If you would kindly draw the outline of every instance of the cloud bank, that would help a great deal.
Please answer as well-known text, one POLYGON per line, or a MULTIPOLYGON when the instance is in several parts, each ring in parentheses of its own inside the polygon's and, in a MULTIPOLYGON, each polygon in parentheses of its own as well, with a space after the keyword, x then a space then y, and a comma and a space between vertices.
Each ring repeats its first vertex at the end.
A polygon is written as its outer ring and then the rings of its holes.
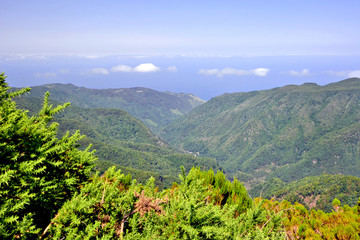
POLYGON ((6 61, 11 61, 28 60, 35 60, 39 61, 44 60, 49 60, 47 56, 43 55, 25 55, 20 54, 16 55, 11 55, 6 57, 5 60, 6 61))
POLYGON ((258 68, 250 70, 246 70, 230 68, 224 68, 220 70, 216 68, 214 69, 201 69, 197 72, 200 74, 210 76, 210 75, 214 75, 221 78, 222 77, 226 75, 238 75, 236 76, 252 75, 262 77, 268 76, 267 75, 270 70, 271 69, 265 68, 258 68))

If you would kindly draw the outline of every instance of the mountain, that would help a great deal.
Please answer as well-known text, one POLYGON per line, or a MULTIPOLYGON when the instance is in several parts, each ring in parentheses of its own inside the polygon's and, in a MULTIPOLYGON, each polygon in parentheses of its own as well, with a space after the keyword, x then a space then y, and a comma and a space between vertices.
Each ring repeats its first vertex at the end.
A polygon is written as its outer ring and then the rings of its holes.
POLYGON ((293 203, 297 202, 309 208, 320 209, 329 212, 334 209, 332 203, 335 198, 341 201, 342 205, 346 204, 353 207, 358 201, 360 193, 360 178, 354 176, 334 175, 322 175, 320 176, 311 176, 289 183, 285 183, 277 178, 271 179, 265 183, 256 186, 250 190, 251 197, 256 197, 260 196, 267 199, 275 198, 278 202, 284 199, 293 203))
POLYGON ((324 174, 338 174, 360 176, 360 79, 352 78, 340 82, 321 86, 311 83, 307 83, 300 86, 291 85, 269 90, 227 94, 216 97, 196 108, 182 118, 175 121, 163 129, 161 136, 172 144, 185 150, 198 153, 202 156, 213 157, 233 176, 237 177, 246 183, 248 187, 272 178, 278 178, 286 182, 298 180, 307 176, 314 176, 324 174))
POLYGON ((49 91, 52 99, 61 102, 71 102, 73 106, 77 106, 85 108, 116 108, 125 110, 133 116, 139 119, 153 131, 156 132, 162 127, 196 107, 204 103, 205 101, 191 94, 165 92, 161 92, 146 88, 140 88, 100 89, 90 89, 82 87, 78 87, 72 84, 49 84, 45 85, 32 87, 30 94, 24 97, 43 97, 45 92, 49 91))
MULTIPOLYGON (((212 159, 186 154, 175 149, 154 134, 140 121, 121 109, 103 108, 83 108, 76 106, 71 106, 54 116, 54 121, 59 123, 59 134, 62 135, 69 131, 72 133, 80 129, 80 133, 87 136, 80 141, 81 149, 92 143, 92 149, 96 149, 95 155, 100 159, 97 163, 97 168, 101 173, 111 166, 116 166, 122 169, 124 173, 130 173, 141 182, 146 181, 150 176, 154 177, 158 186, 163 187, 169 187, 175 181, 180 180, 177 178, 182 165, 188 171, 194 166, 199 166, 203 169, 214 169, 215 171, 220 169, 219 165, 212 159)), ((37 113, 41 107, 42 99, 31 96, 16 99, 17 105, 21 108, 29 110, 29 115, 33 115, 37 113)), ((53 105, 59 105, 55 100, 53 105)))

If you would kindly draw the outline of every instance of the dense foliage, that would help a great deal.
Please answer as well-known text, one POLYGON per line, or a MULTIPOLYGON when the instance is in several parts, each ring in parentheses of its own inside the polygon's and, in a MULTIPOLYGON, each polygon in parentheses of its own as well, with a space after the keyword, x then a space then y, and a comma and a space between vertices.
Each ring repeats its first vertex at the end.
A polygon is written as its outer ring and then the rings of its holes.
POLYGON ((358 205, 353 207, 346 205, 343 207, 340 206, 340 201, 335 198, 333 208, 335 209, 330 213, 325 213, 320 210, 314 210, 308 211, 303 205, 296 203, 293 205, 286 201, 282 201, 280 202, 266 199, 262 206, 266 209, 270 209, 278 213, 283 212, 284 219, 282 222, 286 233, 287 239, 326 239, 330 240, 337 239, 341 239, 345 240, 350 239, 360 239, 360 199, 359 197, 358 205))
POLYGON ((15 103, 10 99, 29 91, 29 89, 8 93, 8 88, 5 82, 5 75, 1 72, 0 77, 0 203, 0 239, 34 237, 46 226, 62 205, 66 201, 76 192, 79 191, 79 187, 88 181, 95 158, 90 151, 78 151, 76 143, 82 138, 78 132, 72 135, 66 134, 61 139, 57 139, 57 123, 48 124, 52 119, 52 115, 62 110, 67 104, 54 108, 48 105, 48 93, 45 97, 43 107, 37 116, 29 117, 25 111, 17 109, 15 103))
MULTIPOLYGON (((68 131, 75 133, 78 130, 87 136, 78 143, 84 146, 91 144, 96 151, 95 154, 98 158, 96 168, 102 173, 110 166, 115 165, 141 182, 146 182, 150 176, 154 176, 156 180, 156 185, 162 187, 170 187, 173 181, 179 181, 177 174, 181 166, 185 167, 186 171, 190 170, 192 166, 200 166, 205 169, 220 169, 219 165, 212 159, 182 153, 171 147, 161 139, 153 134, 144 124, 121 109, 99 108, 83 108, 72 106, 54 116, 54 120, 60 124, 58 133, 61 137, 68 131)), ((41 103, 40 98, 28 97, 19 99, 16 101, 19 106, 25 109, 30 109, 30 113, 37 113, 41 107, 41 103)))
POLYGON ((212 171, 202 172, 198 169, 193 168, 187 176, 183 172, 181 185, 176 184, 170 189, 159 192, 154 188, 153 179, 149 180, 145 186, 138 185, 128 177, 111 167, 103 177, 96 176, 77 194, 68 202, 64 206, 53 220, 47 235, 49 239, 55 238, 80 239, 91 239, 95 238, 108 239, 118 238, 123 239, 279 239, 284 237, 281 223, 282 215, 261 207, 261 203, 254 205, 247 195, 245 188, 237 181, 230 183, 221 172, 216 174, 212 171))
POLYGON ((297 202, 300 203, 308 208, 320 209, 324 211, 329 212, 333 210, 333 203, 334 198, 339 199, 344 204, 352 206, 356 204, 360 195, 360 178, 354 176, 334 175, 323 175, 319 176, 307 177, 297 181, 286 183, 276 178, 271 179, 264 183, 256 186, 249 190, 252 197, 256 197, 260 196, 269 199, 274 198, 279 201, 284 199, 293 203, 297 202))
POLYGON ((360 160, 359 156, 360 142, 360 106, 360 79, 354 78, 323 86, 319 86, 315 84, 294 85, 262 91, 227 94, 217 97, 198 107, 182 118, 175 121, 165 128, 161 136, 165 138, 168 142, 191 152, 199 152, 201 156, 213 157, 224 167, 226 171, 250 185, 263 182, 274 177, 286 182, 298 180, 307 176, 314 176, 324 174, 340 174, 360 177, 360 160))
POLYGON ((318 210, 309 211, 302 205, 298 203, 292 204, 286 201, 265 200, 258 198, 253 201, 249 198, 243 185, 236 181, 230 183, 220 171, 216 174, 212 171, 204 172, 197 168, 193 168, 188 175, 184 173, 180 176, 182 180, 180 184, 174 184, 172 188, 159 192, 154 186, 154 178, 149 179, 146 185, 140 185, 128 175, 126 176, 114 168, 110 168, 102 177, 96 176, 77 194, 67 203, 63 207, 52 221, 49 230, 46 234, 46 238, 89 239, 97 238, 106 239, 118 238, 125 239, 286 239, 315 239, 360 239, 360 198, 356 207, 342 206, 336 198, 333 202, 334 211, 328 213, 318 210))

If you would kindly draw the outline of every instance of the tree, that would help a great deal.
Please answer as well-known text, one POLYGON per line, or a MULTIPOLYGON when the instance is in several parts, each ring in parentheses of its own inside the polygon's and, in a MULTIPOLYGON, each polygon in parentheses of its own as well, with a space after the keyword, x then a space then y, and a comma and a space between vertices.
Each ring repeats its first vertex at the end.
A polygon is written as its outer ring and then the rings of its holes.
POLYGON ((339 200, 336 198, 335 198, 332 203, 333 207, 337 213, 339 211, 341 203, 340 200, 339 200))
POLYGON ((282 212, 276 213, 272 210, 267 210, 261 206, 263 202, 253 204, 242 185, 238 182, 234 184, 222 179, 223 173, 216 174, 211 170, 205 172, 197 168, 192 168, 187 176, 183 170, 180 184, 174 184, 171 189, 160 191, 154 186, 154 178, 150 178, 144 186, 131 179, 130 175, 126 176, 112 166, 101 177, 96 175, 82 188, 80 193, 76 193, 70 201, 66 202, 59 211, 44 239, 173 239, 284 239, 284 232, 281 224, 282 212), (238 212, 240 203, 244 205, 241 212, 238 212), (225 200, 228 193, 230 197, 225 200), (246 199, 236 201, 241 198, 246 199))
POLYGON ((26 111, 17 109, 13 98, 30 91, 29 87, 12 93, 5 81, 6 77, 4 73, 0 73, 0 80, 0 238, 33 238, 40 235, 61 206, 89 179, 96 157, 88 149, 81 151, 77 149, 77 143, 82 137, 78 131, 72 135, 66 134, 61 139, 57 138, 58 123, 51 122, 53 114, 62 110, 70 104, 65 104, 54 108, 48 104, 49 93, 45 94, 43 106, 38 115, 29 117, 26 111))

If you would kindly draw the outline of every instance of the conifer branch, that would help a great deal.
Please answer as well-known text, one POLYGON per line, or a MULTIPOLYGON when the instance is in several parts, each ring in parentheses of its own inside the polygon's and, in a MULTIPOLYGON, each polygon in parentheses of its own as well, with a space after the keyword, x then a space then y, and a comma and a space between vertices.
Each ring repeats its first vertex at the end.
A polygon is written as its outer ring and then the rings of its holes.
POLYGON ((52 224, 53 224, 55 219, 57 219, 58 215, 59 217, 59 212, 50 223, 45 229, 39 239, 42 239, 50 228, 52 224))

